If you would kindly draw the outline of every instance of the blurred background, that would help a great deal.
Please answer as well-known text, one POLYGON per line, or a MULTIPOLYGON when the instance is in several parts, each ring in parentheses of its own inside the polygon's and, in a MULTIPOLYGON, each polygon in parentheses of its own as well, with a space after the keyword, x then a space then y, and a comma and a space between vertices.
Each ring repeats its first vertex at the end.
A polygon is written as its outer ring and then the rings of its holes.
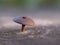
POLYGON ((3 6, 15 6, 26 7, 30 8, 31 7, 36 7, 34 8, 39 7, 52 7, 56 6, 54 7, 60 6, 60 0, 0 0, 0 5, 3 6))
POLYGON ((44 7, 49 6, 60 6, 60 0, 0 0, 0 5, 5 6, 17 6, 26 7, 30 7, 28 6, 33 7, 35 6, 36 7, 46 6, 44 7))

